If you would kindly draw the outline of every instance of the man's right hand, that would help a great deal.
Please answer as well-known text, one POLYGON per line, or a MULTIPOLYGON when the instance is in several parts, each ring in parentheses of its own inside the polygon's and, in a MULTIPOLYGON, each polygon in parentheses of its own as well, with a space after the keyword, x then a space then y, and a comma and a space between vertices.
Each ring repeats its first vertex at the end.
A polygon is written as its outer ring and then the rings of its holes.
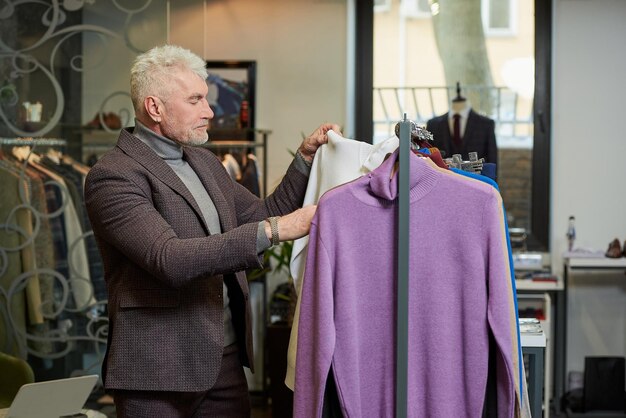
MULTIPOLYGON (((278 227, 279 242, 294 240, 303 237, 309 233, 311 222, 316 210, 317 205, 309 205, 281 217, 277 220, 278 227)), ((272 236, 270 224, 266 220, 265 227, 265 232, 270 242, 272 236)))

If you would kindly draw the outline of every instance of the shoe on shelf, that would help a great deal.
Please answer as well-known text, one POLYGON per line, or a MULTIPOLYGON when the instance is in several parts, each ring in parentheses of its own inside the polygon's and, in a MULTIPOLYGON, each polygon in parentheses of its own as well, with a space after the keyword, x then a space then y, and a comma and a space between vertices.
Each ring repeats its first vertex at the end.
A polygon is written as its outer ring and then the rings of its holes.
POLYGON ((606 257, 611 258, 618 258, 622 257, 622 249, 620 243, 620 241, 616 238, 610 243, 608 248, 605 254, 606 257))

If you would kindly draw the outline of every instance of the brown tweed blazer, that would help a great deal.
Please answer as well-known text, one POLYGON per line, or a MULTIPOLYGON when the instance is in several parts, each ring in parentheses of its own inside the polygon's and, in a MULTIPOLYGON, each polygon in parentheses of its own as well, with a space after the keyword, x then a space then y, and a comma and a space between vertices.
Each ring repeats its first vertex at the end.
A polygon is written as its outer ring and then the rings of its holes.
POLYGON ((184 158, 195 171, 211 197, 220 216, 222 234, 211 235, 197 204, 188 190, 171 168, 148 147, 126 130, 122 130, 116 147, 100 159, 88 174, 85 185, 85 197, 88 213, 103 260, 108 291, 109 332, 107 350, 103 367, 103 378, 107 389, 187 391, 203 391, 211 388, 218 377, 223 351, 223 311, 222 282, 226 281, 243 363, 253 369, 249 290, 243 270, 261 266, 261 259, 256 250, 258 222, 270 216, 286 214, 301 206, 308 178, 291 165, 277 189, 263 201, 230 178, 218 158, 207 149, 184 147, 184 158))

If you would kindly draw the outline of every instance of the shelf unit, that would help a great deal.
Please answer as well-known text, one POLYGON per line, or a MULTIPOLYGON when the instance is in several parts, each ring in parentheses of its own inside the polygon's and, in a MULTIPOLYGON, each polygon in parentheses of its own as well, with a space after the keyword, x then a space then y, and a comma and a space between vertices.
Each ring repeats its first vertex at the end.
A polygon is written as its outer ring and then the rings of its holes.
MULTIPOLYGON (((551 392, 552 374, 550 371, 552 366, 553 345, 552 328, 553 324, 551 299, 549 293, 524 293, 518 295, 518 309, 522 312, 531 308, 543 312, 542 318, 538 318, 543 330, 543 334, 538 342, 536 336, 530 336, 522 334, 522 345, 523 349, 529 347, 545 347, 545 354, 543 358, 543 418, 549 418, 549 404, 551 392)), ((522 316, 520 313, 520 318, 525 317, 535 317, 533 316, 522 316)))
MULTIPOLYGON (((554 376, 553 372, 555 353, 559 352, 555 344, 557 329, 555 328, 557 321, 556 301, 563 290, 563 279, 557 276, 552 280, 546 280, 544 276, 550 276, 551 268, 551 258, 549 253, 535 252, 513 252, 514 269, 516 276, 516 286, 518 302, 518 310, 522 312, 534 309, 543 313, 543 317, 539 319, 543 330, 545 341, 545 352, 543 364, 544 373, 543 380, 543 417, 548 418, 550 414, 550 406, 554 376), (528 275, 532 278, 520 278, 528 275)), ((521 314, 520 317, 534 317, 521 314)), ((528 339, 522 343, 528 343, 528 339)))

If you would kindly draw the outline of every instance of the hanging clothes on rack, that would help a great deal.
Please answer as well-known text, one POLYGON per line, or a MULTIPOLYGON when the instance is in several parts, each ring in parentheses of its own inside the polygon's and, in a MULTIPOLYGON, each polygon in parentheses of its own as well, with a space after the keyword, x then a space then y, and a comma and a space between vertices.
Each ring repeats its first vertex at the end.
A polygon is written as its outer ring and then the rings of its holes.
MULTIPOLYGON (((507 221, 506 210, 503 203, 502 207, 503 215, 503 224, 506 239, 511 285, 511 289, 515 306, 515 331, 517 335, 518 345, 517 350, 519 359, 522 359, 522 352, 517 299, 517 295, 514 266, 508 225, 507 221)), ((526 376, 524 362, 519 360, 519 376, 520 380, 517 388, 518 396, 521 401, 521 417, 526 418, 531 417, 530 404, 528 394, 528 389, 525 376, 526 376)), ((434 168, 449 175, 456 175, 460 176, 487 184, 491 186, 499 193, 499 187, 496 181, 488 174, 478 174, 468 171, 456 168, 451 168, 448 170, 442 170, 434 164, 434 168)), ((485 417, 497 417, 497 405, 494 411, 489 409, 492 405, 485 405, 486 413, 485 417)), ((488 398, 490 395, 493 399, 486 399, 487 404, 497 398, 497 394, 488 394, 488 398)))
MULTIPOLYGON (((95 304, 91 269, 95 265, 85 250, 85 243, 89 240, 88 227, 84 222, 81 210, 84 176, 80 170, 70 169, 58 147, 66 147, 66 141, 57 139, 46 139, 1 138, 0 169, 3 197, 0 213, 0 223, 4 224, 3 232, 18 238, 16 246, 5 239, 10 237, 0 233, 0 245, 8 256, 0 278, 2 289, 0 296, 6 301, 11 313, 3 309, 5 304, 0 302, 0 351, 8 345, 13 345, 12 353, 25 358, 27 348, 33 354, 45 356, 61 349, 52 340, 63 337, 54 330, 87 337, 88 319, 83 310, 95 304), (26 290, 14 292, 21 277, 26 277, 26 290), (58 274, 67 280, 67 290, 62 289, 61 282, 52 275, 58 274)), ((100 300, 107 300, 104 294, 100 300)))
POLYGON ((228 152, 222 156, 222 163, 225 168, 232 179, 236 181, 240 181, 242 176, 241 167, 232 153, 228 152))
MULTIPOLYGON (((422 417, 481 416, 484 403, 489 353, 489 333, 493 333, 497 349, 498 417, 516 417, 520 403, 518 337, 515 331, 516 315, 510 275, 501 198, 492 186, 441 172, 431 162, 410 153, 410 241, 413 257, 410 262, 408 396, 409 416, 422 417)), ((300 300, 300 323, 305 324, 298 333, 294 407, 295 417, 319 416, 327 376, 331 365, 343 411, 349 416, 394 416, 394 394, 395 252, 395 226, 398 184, 396 175, 391 175, 398 156, 394 155, 371 173, 328 192, 321 198, 311 228, 308 253, 300 300)))
POLYGON ((20 180, 19 176, 4 166, 0 166, 0 182, 3 186, 3 196, 0 200, 0 222, 3 226, 0 230, 0 247, 3 251, 2 264, 2 273, 0 277, 0 317, 4 319, 0 324, 0 351, 19 357, 25 356, 24 350, 15 331, 8 321, 9 315, 13 320, 14 326, 23 329, 27 329, 27 303, 24 289, 15 293, 9 298, 9 292, 13 283, 13 279, 23 273, 23 265, 20 251, 14 250, 20 247, 20 236, 15 230, 11 230, 7 221, 10 217, 14 207, 21 204, 18 191, 20 180))
MULTIPOLYGON (((2 184, 3 198, 0 207, 0 222, 3 226, 0 236, 0 246, 6 256, 0 279, 0 299, 4 299, 6 304, 0 303, 2 307, 7 306, 9 310, 0 309, 0 350, 25 358, 27 348, 43 353, 50 353, 53 346, 42 338, 50 331, 46 317, 53 309, 51 304, 44 301, 52 301, 52 286, 49 280, 39 275, 38 271, 54 268, 54 259, 51 246, 52 238, 50 224, 46 215, 46 205, 43 182, 27 163, 22 162, 31 152, 30 146, 34 144, 34 140, 20 140, 0 137, 0 184, 2 184), (21 280, 25 280, 26 288, 17 286, 21 280), (25 332, 35 338, 24 339, 25 332), (7 335, 13 342, 7 340, 7 335)), ((62 140, 51 140, 55 145, 64 144, 62 140)))
MULTIPOLYGON (((42 165, 60 176, 64 181, 70 195, 82 232, 91 231, 91 225, 87 213, 84 201, 84 194, 83 192, 85 177, 88 171, 88 167, 78 163, 60 153, 48 151, 46 155, 41 161, 42 165)), ((83 288, 90 283, 93 290, 93 296, 88 303, 92 304, 97 300, 106 300, 107 296, 103 268, 102 260, 93 235, 83 236, 81 232, 83 237, 85 252, 88 268, 79 273, 84 280, 81 284, 83 288), (81 274, 88 271, 88 277, 81 274)), ((79 253, 78 257, 83 257, 79 253)), ((90 293, 92 289, 87 289, 90 293)))
MULTIPOLYGON (((395 135, 375 145, 343 137, 330 130, 328 134, 329 142, 320 148, 314 159, 305 196, 304 205, 311 204, 316 204, 324 193, 334 187, 344 184, 370 172, 379 166, 388 155, 398 148, 398 126, 395 135)), ((306 262, 306 253, 308 242, 308 235, 294 241, 290 265, 290 271, 296 285, 296 289, 299 295, 304 274, 304 266, 306 262)), ((294 386, 297 345, 297 337, 299 322, 299 303, 297 303, 291 330, 288 352, 287 368, 285 382, 286 386, 293 390, 294 386)), ((412 130, 412 143, 415 148, 422 147, 428 147, 428 157, 443 168, 447 168, 438 150, 428 143, 427 137, 423 135, 423 130, 413 123, 412 130)), ((426 151, 418 151, 425 155, 426 151)))
POLYGON ((38 158, 29 160, 29 165, 58 186, 57 197, 60 193, 60 199, 51 204, 61 204, 52 210, 53 211, 63 208, 63 221, 66 256, 65 260, 58 258, 61 268, 67 268, 68 275, 71 285, 74 302, 74 308, 82 310, 96 303, 93 293, 93 288, 89 271, 89 263, 83 239, 83 231, 75 199, 80 199, 75 189, 73 199, 68 181, 59 174, 44 165, 42 159, 38 158))
MULTIPOLYGON (((377 168, 383 161, 384 157, 398 148, 398 138, 393 136, 375 145, 343 137, 330 129, 327 134, 329 142, 319 148, 313 161, 303 205, 316 204, 324 193, 332 188, 353 180, 377 168)), ((290 263, 290 270, 296 286, 296 290, 299 295, 304 274, 309 236, 305 236, 294 241, 290 263)), ((292 391, 294 386, 299 318, 299 298, 298 298, 290 335, 286 378, 285 383, 292 391)))
POLYGON ((251 152, 246 153, 245 150, 242 154, 242 171, 241 178, 239 182, 241 184, 249 190, 258 197, 261 197, 260 184, 261 173, 258 168, 258 162, 256 156, 251 152))

